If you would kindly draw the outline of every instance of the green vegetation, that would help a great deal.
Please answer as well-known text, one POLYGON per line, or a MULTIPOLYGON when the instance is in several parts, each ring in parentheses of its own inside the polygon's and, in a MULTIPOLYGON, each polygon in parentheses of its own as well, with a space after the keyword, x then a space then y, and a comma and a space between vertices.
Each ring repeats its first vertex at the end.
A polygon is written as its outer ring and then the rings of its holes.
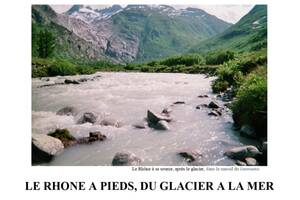
POLYGON ((160 73, 183 73, 194 74, 201 73, 205 74, 214 75, 217 68, 217 66, 205 65, 205 59, 201 55, 197 54, 187 54, 185 55, 175 56, 160 60, 156 61, 152 61, 147 63, 131 63, 124 65, 118 64, 114 64, 107 61, 84 62, 76 61, 70 61, 65 59, 53 58, 49 59, 37 58, 32 58, 32 77, 56 76, 59 75, 63 76, 67 75, 84 74, 90 74, 94 73, 98 71, 124 71, 160 73))
POLYGON ((52 56, 55 46, 55 38, 53 34, 50 31, 46 30, 42 30, 44 31, 40 31, 37 35, 37 50, 38 56, 42 58, 46 58, 52 56))
POLYGON ((213 51, 208 53, 205 58, 206 62, 206 64, 211 65, 216 65, 223 64, 223 63, 233 59, 234 57, 234 52, 229 50, 225 51, 220 50, 218 51, 213 51))
POLYGON ((217 78, 212 85, 213 92, 217 93, 222 92, 226 92, 227 89, 231 88, 236 98, 233 102, 232 106, 233 116, 236 125, 239 127, 246 124, 253 126, 255 128, 258 137, 265 137, 267 133, 267 53, 265 48, 259 51, 244 53, 239 55, 234 59, 226 62, 218 68, 216 72, 217 78))
POLYGON ((64 59, 54 58, 48 59, 38 58, 34 57, 36 58, 32 58, 32 76, 33 78, 37 77, 58 76, 58 75, 63 76, 69 75, 84 74, 92 74, 98 71, 126 71, 123 65, 119 65, 111 63, 107 61, 97 61, 88 63, 84 62, 72 62, 68 60, 64 59))
POLYGON ((63 141, 64 140, 76 140, 69 132, 67 129, 57 129, 53 132, 50 132, 48 135, 59 139, 63 141))
POLYGON ((199 53, 205 53, 216 50, 221 49, 226 49, 233 50, 240 53, 243 52, 256 51, 267 47, 267 5, 257 5, 246 15, 237 23, 230 27, 222 33, 212 38, 202 41, 190 49, 190 52, 199 53))
POLYGON ((256 130, 259 137, 265 137, 267 132, 267 77, 251 73, 245 80, 238 90, 237 95, 237 100, 233 103, 232 107, 233 115, 235 122, 239 127, 245 124, 249 124, 253 126, 256 130))
POLYGON ((204 13, 199 11, 193 16, 173 16, 171 20, 170 17, 152 9, 146 8, 141 12, 141 10, 132 8, 113 16, 112 18, 115 33, 125 38, 131 37, 133 35, 139 38, 140 43, 137 57, 135 61, 144 62, 155 59, 160 59, 172 55, 180 54, 187 51, 192 45, 212 36, 222 32, 232 24, 228 23, 218 19, 213 16, 209 16, 204 19, 200 18, 204 13))

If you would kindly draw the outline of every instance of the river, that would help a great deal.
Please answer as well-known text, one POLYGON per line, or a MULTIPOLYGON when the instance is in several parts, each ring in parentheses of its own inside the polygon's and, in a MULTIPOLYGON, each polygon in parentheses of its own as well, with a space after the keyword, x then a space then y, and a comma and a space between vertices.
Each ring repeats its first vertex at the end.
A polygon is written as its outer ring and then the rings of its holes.
POLYGON ((143 160, 141 165, 149 165, 172 166, 189 165, 176 154, 181 149, 195 149, 201 152, 203 156, 195 165, 233 165, 234 161, 222 155, 230 147, 246 144, 254 144, 254 142, 240 137, 232 128, 232 120, 230 111, 224 112, 221 117, 208 116, 209 109, 195 109, 197 105, 216 100, 220 105, 224 103, 215 98, 211 91, 210 85, 213 78, 208 78, 203 75, 160 73, 118 73, 103 72, 92 75, 84 75, 68 77, 53 77, 49 80, 41 79, 32 79, 32 133, 45 134, 58 128, 67 128, 74 137, 87 137, 90 131, 100 131, 107 136, 107 140, 87 145, 76 145, 65 149, 63 153, 56 157, 49 163, 43 164, 58 166, 62 165, 71 166, 84 166, 111 165, 112 159, 116 152, 124 150, 132 152, 143 160), (131 125, 143 121, 146 116, 148 109, 158 112, 177 101, 184 101, 185 104, 173 105, 171 115, 173 120, 170 124, 170 130, 166 131, 153 130, 152 128, 138 129, 131 125), (75 123, 84 112, 94 112, 99 116, 98 120, 109 117, 121 121, 123 126, 119 128, 109 126, 93 125, 89 123, 79 125, 75 123), (98 77, 91 81, 84 82, 78 85, 68 84, 58 84, 46 87, 39 87, 48 84, 61 83, 66 78, 77 79, 84 78, 98 77), (56 111, 66 106, 74 106, 79 110, 79 114, 75 116, 62 116, 56 115, 56 111), (206 95, 210 98, 199 98, 198 95, 206 95))

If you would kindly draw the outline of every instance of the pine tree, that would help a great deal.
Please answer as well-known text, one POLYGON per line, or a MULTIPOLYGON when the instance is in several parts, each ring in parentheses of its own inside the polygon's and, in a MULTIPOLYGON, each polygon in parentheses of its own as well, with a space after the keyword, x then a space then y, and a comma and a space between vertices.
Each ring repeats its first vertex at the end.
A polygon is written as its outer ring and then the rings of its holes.
POLYGON ((53 53, 55 46, 55 38, 53 34, 47 30, 44 30, 39 32, 38 37, 37 45, 38 47, 37 52, 38 50, 38 56, 42 58, 46 58, 50 57, 53 53))

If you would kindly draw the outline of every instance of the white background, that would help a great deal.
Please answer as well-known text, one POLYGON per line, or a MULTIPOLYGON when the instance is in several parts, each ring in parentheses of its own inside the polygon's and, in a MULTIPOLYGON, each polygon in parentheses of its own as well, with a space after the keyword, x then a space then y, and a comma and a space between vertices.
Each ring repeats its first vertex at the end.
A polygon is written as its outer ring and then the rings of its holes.
POLYGON ((299 61, 300 57, 299 44, 299 7, 296 1, 229 1, 190 1, 100 1, 16 1, 10 0, 1 2, 0 17, 1 23, 0 36, 0 47, 1 51, 0 58, 1 73, 0 84, 1 90, 0 107, 0 136, 1 159, 0 170, 0 199, 60 199, 107 198, 158 199, 187 199, 191 198, 212 199, 259 199, 284 198, 295 199, 299 198, 299 190, 297 182, 300 177, 299 168, 299 126, 300 122, 299 111, 299 61), (76 3, 93 4, 110 4, 117 3, 122 4, 135 3, 141 4, 141 2, 155 4, 243 4, 268 3, 268 78, 269 137, 268 141, 269 159, 269 166, 260 168, 260 172, 174 172, 170 173, 162 172, 133 172, 130 167, 31 167, 30 157, 31 153, 31 51, 31 4, 72 4, 76 3), (25 181, 93 181, 97 182, 104 181, 189 181, 233 182, 262 181, 273 181, 275 191, 189 191, 179 192, 165 191, 145 192, 115 191, 111 192, 99 191, 92 192, 84 191, 53 192, 45 191, 25 191, 25 181))

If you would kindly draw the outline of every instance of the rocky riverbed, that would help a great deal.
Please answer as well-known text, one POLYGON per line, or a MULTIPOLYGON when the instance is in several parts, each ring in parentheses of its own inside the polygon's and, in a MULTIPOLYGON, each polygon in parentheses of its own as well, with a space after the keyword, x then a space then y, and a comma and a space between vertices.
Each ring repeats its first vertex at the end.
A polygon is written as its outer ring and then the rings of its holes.
MULTIPOLYGON (((41 148, 50 153, 45 157, 47 161, 37 163, 44 165, 144 165, 232 165, 236 164, 243 165, 257 165, 256 161, 251 158, 262 153, 255 149, 246 145, 258 146, 257 141, 241 137, 232 127, 233 122, 230 111, 219 98, 212 94, 210 85, 213 78, 201 75, 158 73, 98 73, 93 75, 85 75, 65 77, 56 77, 37 79, 32 79, 32 129, 34 150, 41 148), (73 141, 67 141, 63 139, 61 143, 55 131, 67 129, 73 141), (48 139, 51 145, 47 147, 43 146, 48 139), (40 137, 50 133, 53 136, 40 137)), ((38 155, 46 156, 38 151, 38 155)))

